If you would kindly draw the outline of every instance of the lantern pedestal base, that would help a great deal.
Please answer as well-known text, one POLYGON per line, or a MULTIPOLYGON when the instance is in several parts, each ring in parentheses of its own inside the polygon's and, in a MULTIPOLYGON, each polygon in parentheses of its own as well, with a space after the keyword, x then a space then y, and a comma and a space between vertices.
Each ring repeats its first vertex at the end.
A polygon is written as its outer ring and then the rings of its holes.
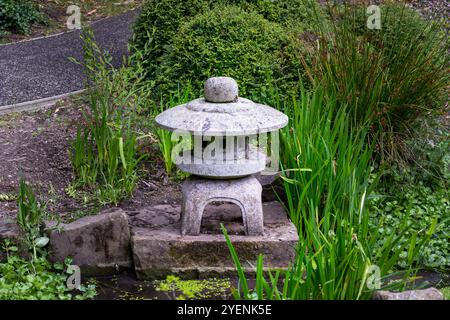
POLYGON ((236 277, 236 270, 224 237, 220 230, 220 222, 224 225, 228 232, 234 247, 240 259, 244 272, 250 276, 255 274, 258 255, 263 253, 265 270, 281 269, 285 270, 294 262, 298 236, 296 228, 288 218, 281 204, 277 202, 266 202, 262 204, 264 215, 264 236, 246 236, 242 226, 241 215, 237 207, 230 204, 210 205, 206 209, 202 223, 202 233, 196 236, 180 235, 180 219, 181 207, 176 205, 161 205, 148 207, 131 217, 132 231, 132 248, 134 265, 137 277, 142 280, 163 279, 168 275, 176 275, 184 279, 189 279, 215 277, 236 277))
POLYGON ((183 195, 182 210, 182 220, 181 233, 184 235, 199 235, 204 211, 208 204, 214 202, 228 202, 237 205, 241 211, 245 234, 251 236, 263 235, 264 231, 263 225, 262 194, 262 187, 258 180, 252 176, 237 179, 221 180, 208 179, 192 176, 183 182, 182 191, 183 195))

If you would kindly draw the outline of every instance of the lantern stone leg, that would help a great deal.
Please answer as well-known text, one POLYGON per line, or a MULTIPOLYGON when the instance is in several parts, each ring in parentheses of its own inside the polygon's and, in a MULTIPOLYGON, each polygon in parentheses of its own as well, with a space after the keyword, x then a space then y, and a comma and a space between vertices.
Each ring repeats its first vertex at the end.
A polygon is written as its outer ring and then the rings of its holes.
POLYGON ((202 218, 205 208, 209 203, 218 201, 234 203, 240 208, 244 225, 246 235, 255 236, 263 235, 263 215, 261 197, 262 191, 262 187, 258 180, 252 176, 242 178, 227 180, 222 180, 206 179, 194 176, 189 178, 183 183, 182 190, 183 194, 182 207, 182 222, 181 231, 183 235, 198 235, 200 232, 202 218))

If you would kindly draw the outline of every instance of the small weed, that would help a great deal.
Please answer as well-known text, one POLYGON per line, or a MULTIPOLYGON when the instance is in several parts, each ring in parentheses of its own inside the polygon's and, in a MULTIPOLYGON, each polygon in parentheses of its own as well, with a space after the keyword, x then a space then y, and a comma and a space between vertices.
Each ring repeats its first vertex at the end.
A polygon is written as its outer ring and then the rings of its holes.
POLYGON ((42 248, 46 246, 50 239, 44 235, 41 230, 45 213, 43 207, 34 194, 32 189, 28 186, 23 178, 21 178, 19 184, 19 193, 17 203, 18 205, 17 222, 25 236, 25 241, 28 247, 32 252, 34 261, 38 258, 38 251, 42 253, 42 248))
POLYGON ((450 300, 450 287, 444 287, 446 288, 441 288, 440 290, 444 296, 445 301, 446 300, 450 300))
POLYGON ((16 194, 8 193, 0 193, 0 202, 11 202, 17 200, 17 196, 16 194))

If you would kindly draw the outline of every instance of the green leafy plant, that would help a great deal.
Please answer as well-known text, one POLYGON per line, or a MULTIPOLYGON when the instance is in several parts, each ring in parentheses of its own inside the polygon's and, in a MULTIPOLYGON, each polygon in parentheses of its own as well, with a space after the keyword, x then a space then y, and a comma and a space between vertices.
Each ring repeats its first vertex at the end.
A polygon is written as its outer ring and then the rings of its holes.
POLYGON ((40 249, 46 246, 50 239, 44 235, 41 229, 43 225, 44 210, 34 194, 33 190, 28 186, 23 178, 21 178, 19 184, 19 193, 17 203, 18 205, 17 222, 25 237, 25 242, 33 254, 33 260, 37 259, 37 254, 40 249))
MULTIPOLYGON (((430 221, 436 219, 438 223, 430 240, 421 250, 415 262, 422 268, 445 269, 449 267, 448 239, 450 231, 449 227, 450 211, 449 183, 450 171, 450 146, 449 133, 440 121, 435 121, 432 127, 419 130, 420 135, 406 142, 412 159, 407 165, 386 167, 382 172, 381 182, 374 192, 374 196, 369 203, 371 214, 371 220, 372 232, 387 236, 403 219, 407 219, 409 230, 402 241, 407 241, 414 232, 426 228, 430 221)), ((398 265, 403 267, 407 251, 401 253, 398 265)), ((376 245, 380 246, 385 242, 381 238, 376 245)))
POLYGON ((58 264, 52 265, 43 257, 39 257, 31 261, 19 257, 15 255, 9 255, 5 263, 0 263, 0 300, 68 300, 75 299, 79 300, 90 299, 96 296, 95 285, 82 285, 78 293, 74 294, 68 292, 66 282, 68 274, 63 271, 70 263, 70 259, 64 264, 58 264))
MULTIPOLYGON (((411 237, 411 233, 425 228, 432 220, 436 219, 438 223, 434 232, 429 242, 421 251, 416 260, 417 265, 428 268, 446 269, 449 265, 448 250, 450 199, 449 195, 448 176, 449 167, 446 163, 449 158, 448 142, 443 141, 428 152, 428 157, 432 158, 435 165, 430 165, 429 160, 423 160, 407 167, 392 167, 384 171, 382 182, 375 192, 375 196, 369 203, 371 209, 372 231, 387 236, 403 219, 407 219, 409 230, 402 241, 406 241, 411 237)), ((400 255, 399 266, 405 265, 406 251, 400 255)), ((380 240, 378 245, 382 245, 384 241, 380 240)))
MULTIPOLYGON (((365 288, 369 266, 375 265, 380 268, 380 277, 385 278, 394 270, 395 264, 401 251, 398 246, 400 235, 405 233, 407 229, 406 222, 401 223, 382 248, 375 250, 374 245, 379 238, 370 232, 369 223, 369 213, 366 206, 366 198, 376 184, 376 180, 370 183, 369 179, 373 147, 367 143, 368 132, 365 126, 355 126, 349 118, 349 106, 331 97, 325 101, 323 93, 319 87, 312 95, 302 94, 300 101, 294 101, 287 111, 292 121, 291 128, 282 132, 283 150, 282 154, 283 174, 286 196, 286 205, 290 216, 298 228, 300 237, 305 242, 299 249, 301 259, 297 262, 294 270, 298 272, 306 272, 308 293, 299 294, 302 298, 349 299, 365 299, 371 297, 371 290, 365 288), (311 172, 298 170, 303 167, 310 168, 311 172)), ((409 267, 424 241, 420 244, 411 239, 400 246, 409 250, 409 267)), ((402 279, 408 279, 409 268, 402 279)), ((427 239, 432 235, 427 232, 423 239, 427 239)), ((434 224, 430 223, 429 228, 434 229, 434 224)), ((400 286, 406 284, 401 281, 400 286)))
POLYGON ((43 22, 43 18, 39 11, 37 7, 33 2, 26 0, 0 0, 0 32, 12 31, 24 34, 28 34, 33 23, 38 22, 43 22))
POLYGON ((17 245, 8 239, 3 242, 1 248, 6 254, 6 262, 0 263, 0 300, 50 300, 89 299, 94 297, 96 293, 94 285, 80 286, 79 291, 75 296, 69 292, 66 283, 69 274, 64 271, 71 263, 71 259, 66 259, 64 264, 59 263, 51 264, 47 259, 47 252, 44 247, 49 243, 49 239, 42 230, 45 213, 43 207, 35 195, 32 189, 28 186, 23 178, 21 178, 19 185, 17 222, 22 232, 26 245, 32 254, 29 260, 18 255, 19 250, 17 245))
POLYGON ((1 249, 6 253, 6 258, 7 258, 13 253, 18 252, 19 249, 17 245, 14 244, 12 240, 8 239, 5 239, 1 245, 1 249))
MULTIPOLYGON (((409 241, 414 234, 428 227, 433 220, 437 220, 437 225, 430 240, 421 250, 415 261, 419 266, 431 268, 446 269, 450 266, 448 238, 449 237, 450 207, 450 203, 448 189, 436 189, 434 190, 420 182, 416 184, 408 183, 403 183, 395 184, 390 187, 377 190, 380 196, 375 198, 370 202, 371 212, 371 224, 372 232, 380 234, 380 238, 375 246, 380 248, 392 232, 406 219, 408 226, 408 230, 404 235, 400 242, 401 243, 409 241)), ((406 247, 399 256, 397 264, 400 268, 408 264, 408 253, 406 247)))
POLYGON ((442 288, 440 291, 443 293, 445 301, 446 300, 450 300, 450 287, 444 287, 446 288, 442 288))

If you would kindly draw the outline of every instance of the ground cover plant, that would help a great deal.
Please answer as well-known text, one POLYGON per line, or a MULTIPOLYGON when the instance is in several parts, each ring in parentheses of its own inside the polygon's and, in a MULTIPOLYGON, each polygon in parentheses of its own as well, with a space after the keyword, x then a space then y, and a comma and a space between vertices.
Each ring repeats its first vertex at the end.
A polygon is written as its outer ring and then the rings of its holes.
POLYGON ((71 263, 70 257, 62 263, 51 264, 47 259, 47 251, 45 247, 48 243, 49 239, 43 231, 43 220, 45 216, 45 212, 42 205, 35 195, 30 186, 22 179, 20 182, 20 192, 17 200, 18 206, 17 223, 21 230, 24 237, 24 244, 14 243, 9 240, 5 240, 1 245, 1 250, 6 252, 6 261, 0 263, 0 300, 55 300, 88 299, 93 298, 96 294, 94 285, 81 285, 77 293, 73 294, 68 290, 66 282, 70 274, 66 272, 67 268, 71 263), (26 249, 30 252, 28 257, 26 253, 19 254, 19 246, 24 245, 26 249))
POLYGON ((0 0, 0 38, 5 35, 9 32, 15 32, 23 34, 29 34, 32 24, 36 22, 43 22, 43 17, 39 11, 37 5, 31 1, 25 0, 0 0))
MULTIPOLYGON (((442 128, 442 124, 436 123, 429 133, 423 130, 421 136, 407 143, 416 156, 416 161, 405 167, 394 166, 385 171, 380 184, 375 192, 378 196, 373 198, 369 203, 371 209, 373 232, 388 234, 392 231, 392 226, 396 226, 401 220, 407 217, 410 230, 419 230, 426 227, 432 219, 437 219, 438 224, 434 233, 428 244, 419 252, 417 263, 426 268, 431 268, 446 271, 449 267, 449 257, 448 244, 450 211, 449 188, 449 168, 450 152, 448 134, 448 130, 442 128)), ((406 252, 402 252, 398 264, 403 266, 406 252)), ((409 238, 411 234, 407 233, 404 238, 409 238)))

